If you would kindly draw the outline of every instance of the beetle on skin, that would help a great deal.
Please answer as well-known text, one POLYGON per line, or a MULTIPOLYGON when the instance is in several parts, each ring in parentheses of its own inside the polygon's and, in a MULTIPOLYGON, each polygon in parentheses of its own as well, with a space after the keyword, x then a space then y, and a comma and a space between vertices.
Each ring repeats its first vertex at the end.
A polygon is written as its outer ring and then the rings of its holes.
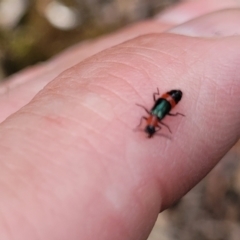
POLYGON ((157 87, 157 92, 153 94, 153 99, 155 103, 153 107, 152 107, 150 111, 148 109, 141 105, 137 104, 137 106, 144 108, 144 110, 150 115, 147 117, 143 116, 140 121, 138 127, 142 124, 142 120, 146 120, 147 124, 144 130, 148 135, 149 138, 153 137, 154 134, 161 129, 161 125, 165 125, 163 126, 167 127, 171 134, 171 130, 168 125, 162 122, 162 120, 166 115, 173 116, 181 115, 182 116, 186 116, 183 114, 178 112, 174 114, 170 113, 170 112, 181 99, 183 94, 181 90, 172 90, 164 94, 159 98, 156 98, 157 95, 160 95, 159 90, 157 87))

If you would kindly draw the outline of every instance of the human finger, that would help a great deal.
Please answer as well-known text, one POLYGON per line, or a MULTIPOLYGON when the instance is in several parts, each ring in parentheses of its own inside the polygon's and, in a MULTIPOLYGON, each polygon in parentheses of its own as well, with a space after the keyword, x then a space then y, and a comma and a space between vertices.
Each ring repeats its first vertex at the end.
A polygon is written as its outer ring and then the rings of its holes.
POLYGON ((224 0, 220 1, 216 0, 188 0, 177 4, 167 9, 156 16, 156 19, 160 21, 161 22, 166 22, 166 23, 174 25, 178 25, 183 23, 194 19, 195 18, 217 11, 228 9, 239 8, 240 4, 238 0, 224 0))
MULTIPOLYGON (((43 89, 31 102, 9 118, 0 125, 1 177, 1 209, 4 222, 1 226, 11 226, 10 234, 18 234, 18 239, 36 239, 40 236, 45 239, 119 239, 146 239, 159 212, 177 200, 206 175, 239 138, 240 130, 240 113, 237 103, 240 95, 239 72, 239 55, 240 50, 239 37, 229 37, 217 39, 204 39, 164 33, 143 36, 102 52, 66 71, 43 89), (173 132, 173 137, 146 139, 144 133, 132 131, 142 115, 142 111, 136 107, 135 103, 145 104, 150 108, 152 104, 152 93, 158 86, 162 92, 176 88, 182 90, 183 98, 175 109, 185 114, 186 118, 165 118, 173 132)), ((7 232, 4 227, 0 232, 4 237, 9 235, 9 227, 7 232)))

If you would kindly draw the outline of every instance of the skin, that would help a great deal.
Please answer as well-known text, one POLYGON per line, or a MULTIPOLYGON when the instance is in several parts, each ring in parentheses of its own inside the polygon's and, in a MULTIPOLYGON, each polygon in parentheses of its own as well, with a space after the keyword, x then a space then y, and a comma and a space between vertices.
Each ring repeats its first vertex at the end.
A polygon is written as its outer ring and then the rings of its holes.
POLYGON ((0 87, 1 96, 0 101, 1 116, 0 135, 0 239, 13 240, 36 240, 49 239, 53 240, 78 239, 119 240, 146 239, 153 226, 159 212, 172 205, 205 176, 237 141, 240 133, 240 112, 239 108, 240 94, 240 35, 240 11, 236 9, 240 4, 236 1, 224 1, 219 6, 218 1, 195 0, 178 5, 152 20, 136 24, 112 34, 90 42, 86 42, 72 48, 46 63, 26 70, 14 76, 0 87), (162 93, 177 87, 183 91, 183 99, 173 110, 186 114, 185 118, 165 117, 173 132, 171 139, 163 137, 147 139, 144 133, 132 131, 142 115, 142 111, 135 103, 142 103, 146 106, 152 106, 151 95, 157 86, 162 93))

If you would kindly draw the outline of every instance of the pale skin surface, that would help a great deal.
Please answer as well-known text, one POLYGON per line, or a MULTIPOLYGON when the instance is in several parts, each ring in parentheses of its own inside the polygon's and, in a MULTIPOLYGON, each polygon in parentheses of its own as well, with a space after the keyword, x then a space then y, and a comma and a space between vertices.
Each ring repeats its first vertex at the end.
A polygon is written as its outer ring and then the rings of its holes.
POLYGON ((240 130, 240 24, 239 1, 220 1, 198 0, 183 3, 167 11, 156 19, 134 25, 109 36, 77 46, 41 66, 34 67, 15 76, 11 80, 0 87, 1 95, 0 102, 1 116, 0 135, 0 239, 9 240, 66 240, 90 239, 107 240, 142 240, 146 239, 159 213, 181 197, 207 174, 239 138, 240 130), (142 104, 150 108, 152 104, 152 94, 158 86, 162 92, 176 88, 183 90, 183 98, 172 112, 183 112, 187 117, 168 117, 164 120, 171 126, 172 136, 166 128, 161 132, 168 137, 158 136, 148 140, 144 133, 132 131, 145 112, 134 104, 142 104), (51 83, 39 92, 49 81, 51 83), (96 55, 92 55, 105 49, 106 50, 96 55), (233 9, 213 12, 227 8, 233 9))

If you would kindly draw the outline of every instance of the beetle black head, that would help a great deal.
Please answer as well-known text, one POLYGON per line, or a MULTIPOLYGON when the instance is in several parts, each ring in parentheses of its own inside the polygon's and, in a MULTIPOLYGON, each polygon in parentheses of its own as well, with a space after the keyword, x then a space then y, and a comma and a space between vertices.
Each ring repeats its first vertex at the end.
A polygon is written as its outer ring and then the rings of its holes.
POLYGON ((172 90, 168 92, 169 96, 170 94, 171 96, 175 101, 177 103, 181 100, 182 96, 182 91, 180 90, 172 90))
POLYGON ((148 135, 149 138, 151 138, 156 131, 154 126, 151 125, 147 125, 145 129, 145 131, 148 135))

